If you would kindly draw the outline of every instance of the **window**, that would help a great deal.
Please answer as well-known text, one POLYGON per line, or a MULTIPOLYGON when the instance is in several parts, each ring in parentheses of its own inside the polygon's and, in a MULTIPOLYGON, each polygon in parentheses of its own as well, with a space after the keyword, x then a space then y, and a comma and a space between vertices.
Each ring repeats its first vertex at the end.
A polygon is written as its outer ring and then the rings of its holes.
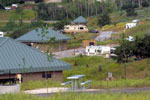
POLYGON ((42 78, 51 78, 51 74, 49 73, 42 73, 42 78))
POLYGON ((69 29, 69 27, 66 27, 66 29, 69 29))
POLYGON ((80 30, 83 30, 85 28, 81 27, 80 26, 80 30))
POLYGON ((92 45, 94 45, 94 42, 89 42, 90 47, 92 45))

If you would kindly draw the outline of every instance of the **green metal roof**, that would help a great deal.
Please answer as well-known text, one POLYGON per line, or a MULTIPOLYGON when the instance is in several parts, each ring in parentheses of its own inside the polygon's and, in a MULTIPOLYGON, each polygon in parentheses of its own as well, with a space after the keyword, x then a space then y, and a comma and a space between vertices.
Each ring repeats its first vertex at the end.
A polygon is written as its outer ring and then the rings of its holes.
POLYGON ((71 65, 67 63, 52 57, 50 59, 47 54, 43 53, 36 49, 28 46, 16 40, 6 37, 1 37, 0 40, 0 74, 8 74, 9 72, 12 73, 20 73, 35 72, 52 71, 58 71, 71 69, 71 65))
POLYGON ((39 28, 34 30, 33 30, 30 32, 29 32, 18 38, 15 40, 18 40, 22 42, 48 42, 51 38, 55 38, 56 42, 70 40, 70 37, 64 35, 49 28, 44 30, 45 29, 39 28))
POLYGON ((73 21, 72 22, 73 24, 80 23, 87 23, 89 21, 84 18, 85 17, 80 16, 73 21))

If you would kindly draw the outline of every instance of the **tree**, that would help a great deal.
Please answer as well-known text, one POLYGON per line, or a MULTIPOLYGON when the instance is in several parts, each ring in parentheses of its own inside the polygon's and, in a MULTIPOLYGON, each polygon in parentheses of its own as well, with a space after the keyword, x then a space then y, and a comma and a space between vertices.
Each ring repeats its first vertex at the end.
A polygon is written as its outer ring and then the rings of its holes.
POLYGON ((63 20, 54 24, 53 25, 55 30, 59 30, 64 29, 64 26, 70 24, 70 21, 66 20, 63 20))
POLYGON ((143 8, 144 7, 148 7, 149 5, 148 1, 144 0, 142 3, 143 8))
POLYGON ((111 20, 108 14, 104 13, 106 14, 103 14, 99 17, 98 22, 98 24, 102 27, 103 26, 111 23, 111 20))
POLYGON ((138 14, 136 13, 134 8, 130 8, 126 10, 126 14, 127 12, 126 16, 136 16, 138 14))
POLYGON ((23 12, 23 8, 24 7, 20 6, 18 8, 17 6, 16 13, 20 16, 20 20, 18 21, 20 21, 20 25, 22 25, 23 24, 22 17, 24 13, 23 12))

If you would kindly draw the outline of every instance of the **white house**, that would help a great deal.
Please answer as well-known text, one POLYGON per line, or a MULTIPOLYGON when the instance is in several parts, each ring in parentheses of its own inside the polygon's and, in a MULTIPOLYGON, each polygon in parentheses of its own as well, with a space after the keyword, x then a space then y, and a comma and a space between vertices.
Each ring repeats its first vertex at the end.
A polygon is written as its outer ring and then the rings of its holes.
POLYGON ((86 55, 90 56, 91 55, 109 55, 111 51, 111 48, 107 46, 87 46, 85 50, 86 55))
POLYGON ((137 26, 137 23, 127 23, 126 25, 126 29, 130 29, 137 26))
POLYGON ((139 22, 139 20, 132 20, 132 23, 127 23, 126 25, 126 29, 130 29, 137 26, 139 22))
POLYGON ((64 26, 64 32, 68 33, 77 32, 88 32, 88 28, 84 25, 68 25, 64 26))

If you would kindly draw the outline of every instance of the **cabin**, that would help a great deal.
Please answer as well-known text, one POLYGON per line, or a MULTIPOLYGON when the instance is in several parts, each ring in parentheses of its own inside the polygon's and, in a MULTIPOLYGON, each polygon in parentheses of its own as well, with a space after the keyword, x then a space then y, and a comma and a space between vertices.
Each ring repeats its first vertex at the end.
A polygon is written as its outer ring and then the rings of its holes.
POLYGON ((88 28, 84 25, 68 25, 64 26, 64 32, 67 33, 75 33, 88 32, 88 28))
POLYGON ((130 29, 137 26, 137 23, 127 23, 126 25, 126 29, 130 29))
POLYGON ((137 26, 139 22, 139 20, 132 20, 132 23, 127 23, 126 25, 126 29, 130 29, 137 26))
POLYGON ((38 28, 39 29, 35 29, 23 35, 16 39, 17 40, 29 46, 31 46, 38 49, 43 52, 54 52, 67 50, 67 41, 70 40, 70 37, 67 36, 51 29, 50 28, 46 29, 38 28))
POLYGON ((27 82, 31 80, 34 81, 41 81, 46 79, 47 78, 52 80, 61 81, 62 81, 63 71, 71 69, 71 65, 63 61, 57 59, 44 53, 43 53, 37 49, 26 45, 18 41, 8 37, 0 37, 0 53, 1 51, 0 58, 0 84, 3 84, 9 82, 9 81, 14 82, 16 81, 16 77, 20 77, 22 83, 23 82, 27 82))
POLYGON ((91 55, 109 55, 111 52, 111 48, 107 46, 87 46, 85 49, 85 51, 86 55, 90 56, 91 55))

